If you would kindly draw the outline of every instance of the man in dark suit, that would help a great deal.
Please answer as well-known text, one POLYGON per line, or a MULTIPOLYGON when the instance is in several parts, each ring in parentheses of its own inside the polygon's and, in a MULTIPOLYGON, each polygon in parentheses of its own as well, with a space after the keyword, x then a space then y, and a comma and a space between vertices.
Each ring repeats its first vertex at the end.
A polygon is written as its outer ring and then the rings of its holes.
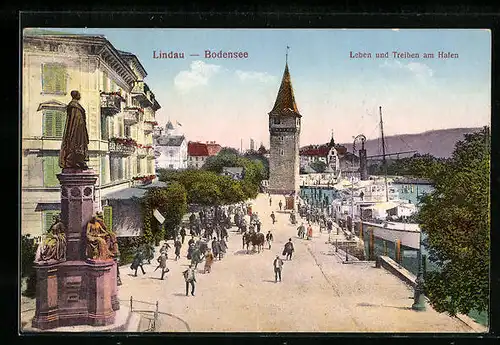
POLYGON ((279 277, 279 279, 280 283, 281 281, 281 275, 283 264, 283 260, 278 256, 280 255, 276 255, 276 257, 273 262, 273 266, 275 275, 275 282, 277 282, 279 277))

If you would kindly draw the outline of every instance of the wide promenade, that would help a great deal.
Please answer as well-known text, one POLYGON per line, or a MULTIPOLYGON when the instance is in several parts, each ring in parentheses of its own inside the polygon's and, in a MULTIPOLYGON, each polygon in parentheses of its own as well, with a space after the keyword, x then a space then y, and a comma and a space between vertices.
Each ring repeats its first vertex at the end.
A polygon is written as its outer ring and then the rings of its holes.
POLYGON ((135 278, 128 266, 121 266, 122 285, 119 292, 121 300, 126 301, 132 296, 136 300, 152 303, 159 302, 160 316, 156 331, 165 332, 371 332, 474 332, 471 328, 456 318, 437 313, 428 305, 426 311, 417 312, 410 309, 413 299, 413 290, 387 271, 368 263, 344 264, 332 252, 331 245, 326 244, 329 235, 319 233, 316 227, 313 239, 309 241, 296 238, 296 227, 289 223, 287 214, 277 212, 278 196, 274 197, 271 208, 267 196, 260 195, 253 203, 253 208, 259 215, 262 221, 262 232, 273 230, 275 241, 271 250, 265 249, 262 253, 247 254, 242 248, 241 236, 231 230, 227 256, 221 261, 215 261, 210 274, 202 274, 203 262, 198 268, 196 296, 185 296, 185 284, 181 273, 189 265, 186 256, 187 244, 183 245, 180 261, 173 261, 173 250, 169 251, 169 271, 167 280, 160 280, 160 271, 153 272, 156 265, 155 259, 146 268, 145 276, 139 271, 135 278), (282 282, 275 283, 272 262, 276 255, 281 253, 284 244, 291 237, 296 250, 291 261, 285 261, 282 282), (271 211, 275 212, 278 222, 273 226, 270 216, 271 211))

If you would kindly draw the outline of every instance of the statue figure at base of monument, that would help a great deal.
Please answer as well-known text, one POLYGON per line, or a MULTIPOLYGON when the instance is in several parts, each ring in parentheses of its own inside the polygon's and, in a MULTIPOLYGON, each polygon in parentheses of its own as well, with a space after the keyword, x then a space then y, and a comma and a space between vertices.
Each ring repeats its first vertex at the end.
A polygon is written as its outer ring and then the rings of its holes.
POLYGON ((67 116, 61 147, 59 159, 59 166, 62 168, 69 168, 86 170, 88 167, 86 163, 89 159, 88 150, 89 139, 86 124, 86 117, 84 108, 80 105, 79 101, 81 97, 79 91, 73 90, 71 92, 72 100, 67 107, 67 116))
POLYGON ((53 216, 54 221, 47 233, 42 240, 38 247, 35 258, 35 262, 39 263, 53 261, 66 261, 66 239, 65 232, 66 228, 64 224, 62 223, 60 215, 53 216))
POLYGON ((99 261, 112 259, 118 255, 118 246, 116 236, 111 230, 108 230, 105 224, 101 213, 97 213, 97 215, 94 215, 87 225, 87 258, 93 260, 97 260, 99 261))

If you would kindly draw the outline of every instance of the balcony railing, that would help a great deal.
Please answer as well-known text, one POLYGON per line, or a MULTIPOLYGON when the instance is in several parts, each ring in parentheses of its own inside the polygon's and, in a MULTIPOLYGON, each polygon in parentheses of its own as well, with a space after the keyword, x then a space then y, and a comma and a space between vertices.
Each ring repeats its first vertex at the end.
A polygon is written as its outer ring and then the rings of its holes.
POLYGON ((127 125, 133 125, 138 123, 140 115, 140 111, 139 108, 125 108, 123 111, 123 116, 124 124, 127 125))
POLYGON ((147 152, 148 150, 146 148, 142 147, 138 147, 137 149, 137 153, 138 157, 142 158, 147 156, 148 152, 147 152))
POLYGON ((150 90, 146 83, 142 81, 136 81, 131 93, 133 97, 137 98, 139 102, 148 104, 152 107, 154 102, 152 99, 150 90))
POLYGON ((156 158, 155 153, 153 148, 148 148, 147 151, 147 159, 152 160, 154 160, 156 158))
POLYGON ((119 143, 110 141, 108 146, 110 154, 118 155, 123 156, 127 156, 133 154, 135 151, 135 146, 126 145, 119 143))
POLYGON ((112 116, 120 112, 121 110, 121 103, 124 99, 119 95, 115 93, 101 93, 100 97, 100 101, 101 111, 105 116, 112 116))
POLYGON ((148 134, 153 132, 154 124, 153 122, 144 122, 143 126, 144 130, 145 133, 148 134))

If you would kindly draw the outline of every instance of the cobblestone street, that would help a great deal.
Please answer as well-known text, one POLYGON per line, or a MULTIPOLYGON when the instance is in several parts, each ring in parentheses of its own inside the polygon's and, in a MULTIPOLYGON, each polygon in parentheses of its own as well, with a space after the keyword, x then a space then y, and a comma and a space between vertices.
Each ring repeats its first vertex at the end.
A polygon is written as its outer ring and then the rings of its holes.
POLYGON ((236 332, 472 332, 471 328, 458 319, 436 312, 428 306, 425 312, 412 311, 413 290, 383 268, 375 268, 373 263, 344 264, 332 253, 333 247, 327 244, 328 235, 315 229, 314 237, 310 241, 297 238, 296 227, 289 224, 288 215, 277 211, 278 196, 273 198, 273 207, 269 207, 268 198, 262 194, 253 202, 253 210, 258 213, 262 222, 262 233, 272 230, 275 240, 271 250, 248 254, 242 248, 242 236, 231 230, 226 257, 214 263, 210 274, 202 274, 203 263, 198 266, 196 296, 185 296, 185 283, 181 272, 187 268, 189 262, 186 258, 187 243, 182 247, 181 260, 174 262, 173 250, 169 250, 168 279, 160 280, 161 271, 153 272, 156 265, 155 261, 145 266, 146 274, 139 272, 136 278, 128 266, 121 267, 122 285, 119 292, 121 301, 132 299, 152 304, 138 303, 138 308, 148 308, 154 311, 154 303, 158 300, 160 315, 157 331, 164 332, 223 332, 227 331, 236 332), (284 244, 291 237, 296 250, 292 261, 284 261, 282 283, 275 283, 272 263, 276 254, 281 254, 284 244), (273 226, 269 215, 273 209, 277 217, 277 223, 273 226))

